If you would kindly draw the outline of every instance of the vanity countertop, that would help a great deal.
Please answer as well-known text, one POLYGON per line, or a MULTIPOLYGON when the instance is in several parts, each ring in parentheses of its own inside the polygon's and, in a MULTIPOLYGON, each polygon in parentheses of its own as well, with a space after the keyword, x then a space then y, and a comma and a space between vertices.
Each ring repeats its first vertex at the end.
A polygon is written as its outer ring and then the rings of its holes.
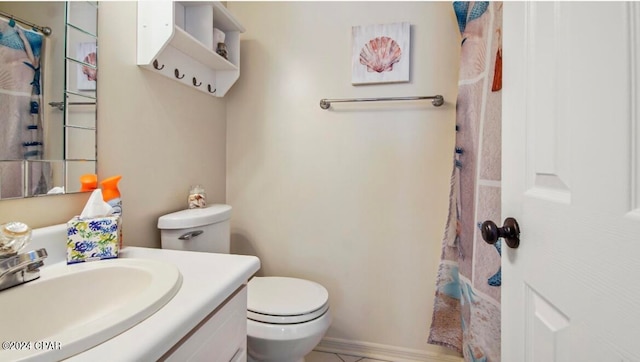
MULTIPOLYGON (((182 276, 182 284, 176 295, 163 307, 149 317, 133 327, 114 337, 86 351, 71 357, 66 361, 155 361, 177 343, 201 321, 250 278, 260 267, 260 260, 255 256, 233 255, 135 247, 125 247, 121 252, 119 257, 158 260, 172 263, 179 269, 182 276)), ((47 249, 52 260, 44 262, 50 266, 67 262, 58 258, 62 253, 48 245, 47 249)), ((59 228, 50 230, 58 231, 59 228)))
POLYGON ((89 350, 68 359, 70 361, 146 361, 157 360, 237 289, 242 285, 259 269, 260 263, 257 257, 249 256, 206 253, 132 247, 125 247, 120 257, 150 259, 170 262, 177 266, 182 276, 182 286, 176 295, 162 308, 142 322, 117 336, 89 350))

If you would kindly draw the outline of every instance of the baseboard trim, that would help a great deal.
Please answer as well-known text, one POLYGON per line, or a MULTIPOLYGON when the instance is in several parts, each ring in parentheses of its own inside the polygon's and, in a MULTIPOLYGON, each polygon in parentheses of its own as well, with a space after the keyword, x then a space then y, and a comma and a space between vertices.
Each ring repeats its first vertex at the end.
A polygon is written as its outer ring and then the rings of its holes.
POLYGON ((461 362, 463 358, 424 351, 367 342, 347 340, 335 338, 330 338, 324 337, 314 350, 318 351, 365 357, 387 361, 400 362, 461 362))

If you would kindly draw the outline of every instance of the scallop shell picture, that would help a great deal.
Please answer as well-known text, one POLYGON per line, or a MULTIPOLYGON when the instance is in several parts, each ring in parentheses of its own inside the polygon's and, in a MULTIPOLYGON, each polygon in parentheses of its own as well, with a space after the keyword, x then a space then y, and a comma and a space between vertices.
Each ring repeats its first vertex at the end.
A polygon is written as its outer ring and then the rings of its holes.
POLYGON ((367 71, 380 73, 394 70, 393 69, 393 65, 401 60, 402 50, 395 40, 389 37, 384 36, 372 39, 363 47, 360 53, 359 60, 361 64, 367 67, 367 71))
MULTIPOLYGON (((77 84, 76 86, 78 90, 96 90, 97 68, 78 64, 77 69, 77 84)), ((85 64, 97 65, 97 46, 95 42, 81 42, 76 44, 76 52, 74 59, 82 60, 85 64)))
POLYGON ((409 82, 410 38, 410 23, 400 23, 360 26, 352 26, 352 85, 364 84, 399 82, 409 82))

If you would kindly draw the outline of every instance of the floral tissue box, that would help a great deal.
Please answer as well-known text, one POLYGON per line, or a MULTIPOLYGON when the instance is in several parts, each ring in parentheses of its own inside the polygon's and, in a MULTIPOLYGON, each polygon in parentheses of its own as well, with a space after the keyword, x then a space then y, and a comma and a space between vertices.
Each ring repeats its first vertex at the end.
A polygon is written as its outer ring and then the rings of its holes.
POLYGON ((89 261, 105 259, 117 258, 119 249, 120 227, 120 216, 112 216, 84 219, 82 219, 77 216, 67 222, 67 264, 71 264, 89 261))

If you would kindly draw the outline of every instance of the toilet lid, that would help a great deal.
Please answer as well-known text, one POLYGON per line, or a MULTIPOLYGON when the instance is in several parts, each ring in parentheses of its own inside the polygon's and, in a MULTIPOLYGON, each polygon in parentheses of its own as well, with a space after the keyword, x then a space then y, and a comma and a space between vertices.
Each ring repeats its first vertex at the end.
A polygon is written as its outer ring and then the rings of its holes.
POLYGON ((300 323, 314 319, 322 315, 328 308, 328 291, 321 285, 311 281, 301 279, 285 277, 254 277, 248 284, 248 318, 269 323, 300 323))

